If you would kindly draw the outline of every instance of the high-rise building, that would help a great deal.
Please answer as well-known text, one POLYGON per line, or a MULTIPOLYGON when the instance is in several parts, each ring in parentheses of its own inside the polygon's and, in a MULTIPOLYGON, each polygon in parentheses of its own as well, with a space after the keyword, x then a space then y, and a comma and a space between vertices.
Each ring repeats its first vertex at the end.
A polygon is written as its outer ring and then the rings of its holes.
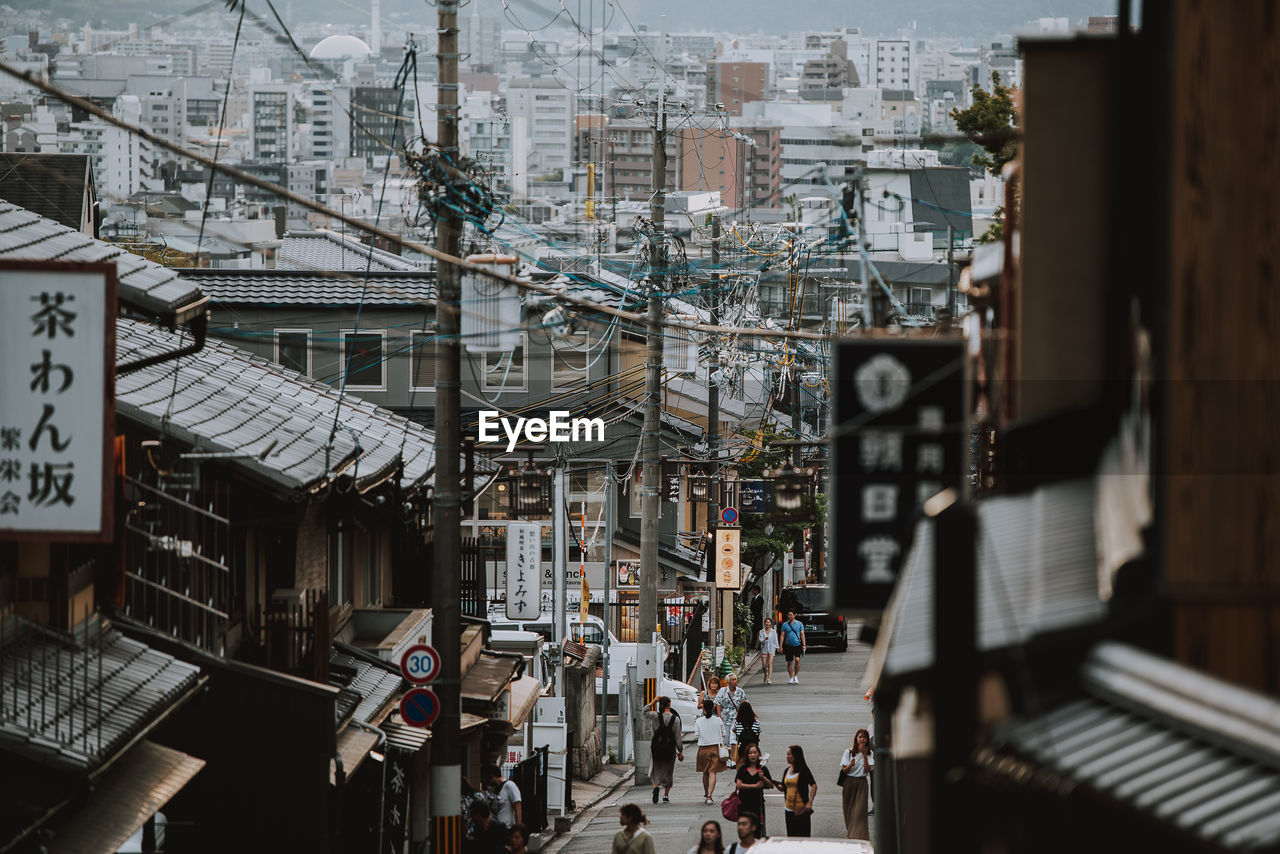
POLYGON ((249 108, 252 158, 260 162, 289 162, 294 119, 292 87, 287 84, 257 84, 250 87, 249 96, 249 108))
POLYGON ((741 116, 743 105, 749 102, 766 100, 769 84, 769 64, 762 62, 728 60, 707 63, 707 105, 723 104, 729 116, 741 116))
POLYGON ((507 89, 507 112, 512 118, 521 117, 525 120, 528 145, 528 166, 531 173, 547 173, 570 168, 573 155, 573 126, 575 93, 565 89, 560 83, 551 78, 526 78, 512 78, 507 89))

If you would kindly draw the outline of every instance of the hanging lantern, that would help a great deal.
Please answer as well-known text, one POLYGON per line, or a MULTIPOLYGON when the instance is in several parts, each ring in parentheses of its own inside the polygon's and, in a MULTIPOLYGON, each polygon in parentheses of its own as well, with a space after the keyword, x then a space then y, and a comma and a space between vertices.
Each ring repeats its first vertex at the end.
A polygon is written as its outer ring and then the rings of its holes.
POLYGON ((697 502, 708 502, 711 489, 711 479, 701 466, 693 466, 690 471, 689 482, 689 491, 691 500, 697 502))
POLYGON ((764 471, 764 477, 773 479, 773 501, 774 509, 777 513, 787 515, 794 514, 802 508, 805 499, 810 493, 813 471, 807 468, 798 469, 789 461, 780 469, 764 471))
POLYGON ((531 459, 520 470, 513 469, 506 479, 506 491, 509 508, 514 516, 544 515, 550 512, 551 479, 549 475, 535 467, 531 459))

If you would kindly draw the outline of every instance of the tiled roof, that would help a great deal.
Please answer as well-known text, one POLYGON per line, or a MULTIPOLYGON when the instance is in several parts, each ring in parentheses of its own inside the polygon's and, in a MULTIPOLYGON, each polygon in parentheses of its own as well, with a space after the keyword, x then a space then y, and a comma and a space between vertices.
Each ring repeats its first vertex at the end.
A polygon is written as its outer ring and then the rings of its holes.
POLYGON ((116 263, 120 299, 151 313, 166 317, 181 312, 183 308, 198 304, 203 297, 197 286, 178 277, 178 272, 132 254, 118 247, 96 239, 0 198, 0 259, 48 261, 53 260, 84 262, 112 262, 116 263))
POLYGON ((1080 789, 1090 792, 1090 801, 1110 802, 1128 811, 1169 823, 1202 845, 1195 850, 1280 851, 1280 703, 1273 697, 1250 691, 1124 644, 1108 642, 1095 647, 1082 666, 1081 681, 1085 696, 1032 716, 1011 719, 996 728, 989 746, 976 759, 988 771, 1019 787, 1033 787, 1075 800, 1080 789))
POLYGON ((70 770, 91 770, 123 748, 196 684, 199 668, 126 637, 108 625, 99 623, 88 631, 88 643, 12 616, 6 619, 0 645, 1 672, 6 703, 16 702, 16 713, 0 714, 0 748, 70 770))
POLYGON ((354 238, 326 230, 303 232, 290 232, 285 235, 276 256, 276 269, 289 270, 330 271, 341 270, 363 273, 366 268, 376 272, 421 270, 419 265, 380 249, 372 249, 354 238))
MULTIPOLYGON (((358 490, 371 488, 392 475, 403 450, 403 487, 424 486, 434 466, 434 434, 417 424, 355 396, 346 394, 339 409, 339 391, 223 342, 211 340, 196 354, 136 370, 117 379, 117 414, 170 436, 199 450, 229 453, 228 462, 260 482, 287 493, 322 483, 330 469, 353 477, 358 490), (336 412, 338 427, 327 453, 336 412)), ((141 322, 120 318, 117 325, 117 359, 122 364, 143 357, 176 350, 186 342, 178 335, 141 322)))
POLYGON ((302 270, 249 270, 203 269, 184 273, 184 277, 200 286, 215 304, 274 306, 302 305, 319 307, 354 306, 362 302, 372 306, 404 306, 434 303, 437 293, 434 272, 371 272, 367 279, 362 272, 317 272, 302 270))
POLYGON ((339 688, 342 693, 351 692, 357 699, 352 709, 339 709, 337 713, 338 723, 347 718, 369 724, 378 712, 386 707, 399 692, 402 680, 400 674, 335 649, 330 654, 330 683, 339 688))
POLYGON ((69 228, 80 230, 85 205, 86 183, 92 179, 88 156, 71 154, 46 154, 0 153, 0 196, 69 228))

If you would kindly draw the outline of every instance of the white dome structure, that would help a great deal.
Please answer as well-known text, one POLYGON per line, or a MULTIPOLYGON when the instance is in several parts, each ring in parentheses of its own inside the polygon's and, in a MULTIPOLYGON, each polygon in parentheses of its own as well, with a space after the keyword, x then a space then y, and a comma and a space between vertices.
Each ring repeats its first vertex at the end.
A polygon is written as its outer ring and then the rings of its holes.
POLYGON ((371 55, 372 51, 368 44, 361 39, 351 35, 334 35, 325 38, 315 45, 308 57, 314 60, 341 60, 351 58, 363 58, 371 55))

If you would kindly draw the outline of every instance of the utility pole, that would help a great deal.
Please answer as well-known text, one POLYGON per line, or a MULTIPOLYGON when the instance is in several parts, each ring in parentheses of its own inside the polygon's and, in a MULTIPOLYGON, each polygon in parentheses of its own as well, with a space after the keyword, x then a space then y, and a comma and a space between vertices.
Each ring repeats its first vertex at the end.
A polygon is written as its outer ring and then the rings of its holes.
POLYGON ((639 642, 648 644, 652 631, 658 626, 657 601, 660 463, 659 448, 662 365, 663 361, 662 288, 667 258, 665 242, 665 180, 666 166, 665 143, 666 124, 665 111, 665 91, 659 91, 658 112, 654 122, 651 215, 653 226, 648 302, 648 335, 646 349, 645 403, 641 452, 643 464, 641 493, 642 501, 639 608, 639 642))
MULTIPOLYGON (((436 684, 441 710, 433 728, 431 783, 432 848, 436 854, 460 854, 462 841, 460 703, 460 590, 458 569, 461 557, 459 460, 460 446, 460 269, 452 263, 437 262, 438 283, 436 361, 436 465, 433 521, 434 549, 432 575, 433 640, 440 655, 442 670, 436 684)), ((458 153, 458 0, 438 0, 438 62, 437 133, 440 150, 456 160, 458 153)), ((437 247, 444 253, 456 257, 460 252, 462 221, 456 210, 446 207, 437 222, 437 247)))
MULTIPOLYGON (((639 601, 637 624, 637 664, 645 656, 640 652, 651 645, 653 632, 659 627, 657 605, 660 464, 659 445, 662 364, 663 360, 662 287, 667 259, 665 244, 665 87, 659 90, 654 127, 651 214, 653 229, 651 240, 651 265, 649 279, 644 413, 641 443, 642 464, 639 601)), ((638 699, 631 704, 635 713, 634 732, 634 760, 637 785, 648 784, 649 734, 643 715, 637 713, 645 701, 638 699)))
MULTIPOLYGON (((707 521, 708 535, 713 538, 715 530, 718 526, 721 473, 719 463, 719 386, 709 375, 719 369, 718 361, 719 349, 713 347, 708 379, 708 443, 711 462, 708 468, 708 494, 707 521)), ((709 636, 714 666, 715 633, 718 623, 719 591, 716 585, 714 562, 714 538, 707 545, 710 591, 708 598, 708 616, 709 636)), ((720 214, 714 214, 711 225, 711 258, 713 275, 717 275, 716 284, 720 282, 718 275, 720 260, 722 232, 722 220, 720 214)), ((710 323, 716 326, 719 322, 718 305, 719 295, 713 294, 710 307, 710 323)))
POLYGON ((854 178, 856 184, 857 221, 860 269, 863 292, 863 330, 869 330, 875 327, 875 315, 873 307, 872 290, 869 278, 868 247, 865 211, 865 169, 858 167, 854 178))
POLYGON ((567 591, 566 587, 568 518, 567 513, 566 463, 562 458, 558 458, 555 465, 553 483, 552 533, 553 537, 552 559, 553 569, 553 608, 552 623, 556 653, 556 696, 564 696, 562 643, 567 634, 567 591))
POLYGON ((947 252, 948 274, 948 286, 947 305, 953 322, 955 321, 956 313, 956 293, 955 289, 953 255, 954 255, 954 227, 948 223, 948 247, 947 252))
MULTIPOLYGON (((603 638, 602 689, 600 701, 601 751, 607 755, 608 742, 607 707, 610 683, 610 633, 611 591, 613 571, 612 558, 613 533, 616 523, 615 497, 614 492, 616 487, 612 462, 605 462, 605 516, 604 557, 605 579, 603 595, 603 638)), ((623 694, 620 690, 618 712, 620 729, 622 728, 623 714, 621 700, 623 694)), ((622 762, 621 752, 617 758, 622 762)))

